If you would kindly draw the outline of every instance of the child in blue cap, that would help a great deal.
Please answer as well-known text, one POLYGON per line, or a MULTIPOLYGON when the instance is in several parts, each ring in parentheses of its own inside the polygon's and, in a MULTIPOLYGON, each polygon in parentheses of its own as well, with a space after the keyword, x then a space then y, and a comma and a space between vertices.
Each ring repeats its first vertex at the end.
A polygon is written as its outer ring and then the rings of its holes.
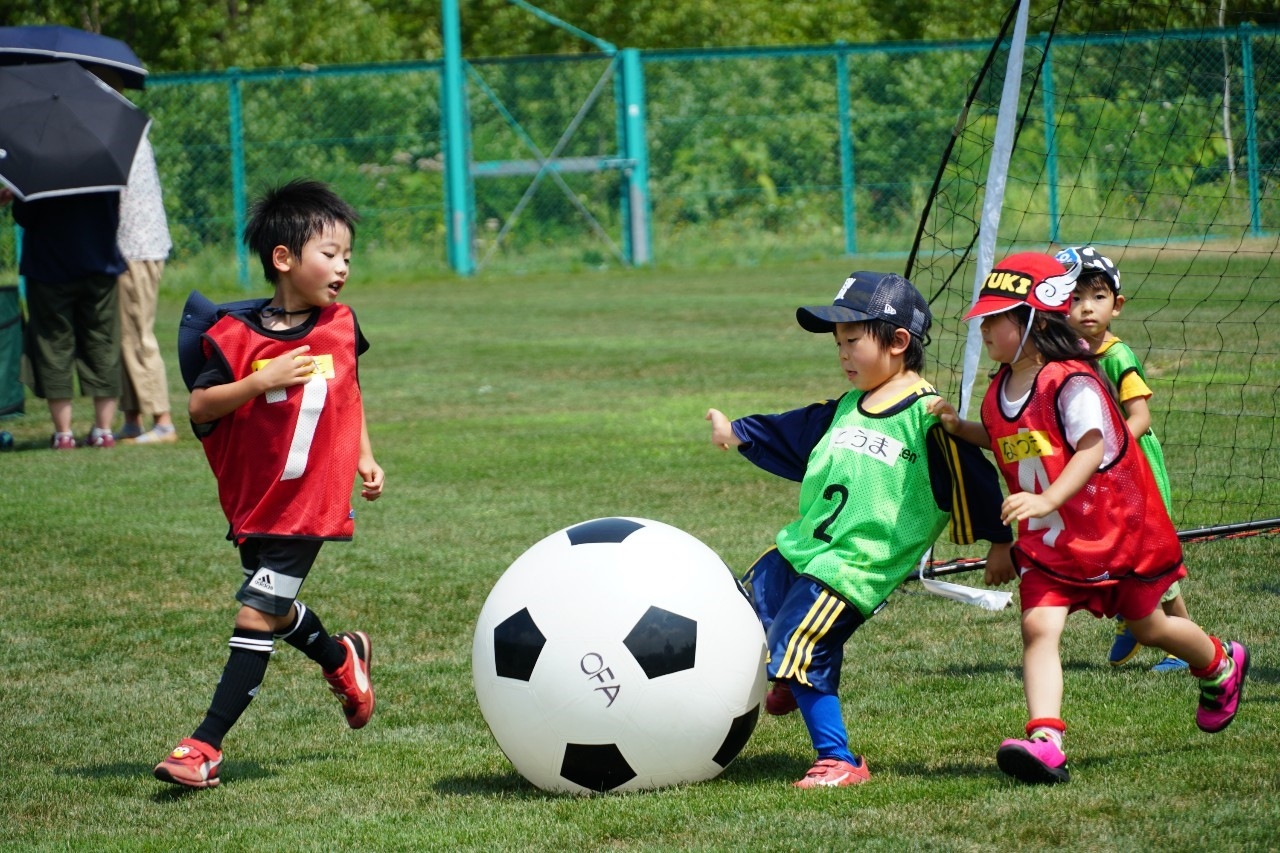
POLYGON ((705 414, 712 425, 712 443, 725 450, 735 446, 745 458, 767 471, 800 483, 799 516, 777 535, 774 546, 755 562, 744 578, 768 636, 768 678, 774 682, 765 702, 767 713, 781 716, 799 708, 817 755, 813 765, 794 786, 802 789, 854 785, 870 779, 867 762, 850 749, 838 694, 846 642, 857 628, 884 607, 891 592, 910 575, 947 525, 955 542, 990 541, 988 572, 1009 567, 1010 529, 999 520, 1000 487, 994 468, 977 448, 952 440, 927 406, 939 393, 920 374, 932 314, 925 300, 909 281, 893 273, 855 272, 845 280, 831 305, 798 308, 797 321, 807 331, 834 336, 840 366, 853 389, 833 399, 780 414, 749 415, 732 421, 714 407, 705 414))

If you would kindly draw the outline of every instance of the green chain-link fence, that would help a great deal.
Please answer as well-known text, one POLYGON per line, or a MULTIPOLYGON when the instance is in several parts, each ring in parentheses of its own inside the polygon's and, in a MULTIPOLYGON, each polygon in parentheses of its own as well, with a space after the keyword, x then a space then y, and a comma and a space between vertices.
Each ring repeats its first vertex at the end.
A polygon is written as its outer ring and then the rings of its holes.
MULTIPOLYGON (((990 44, 976 42, 639 53, 644 77, 649 216, 653 261, 666 266, 849 254, 905 254, 960 109, 990 44)), ((361 211, 360 252, 401 257, 424 275, 447 271, 440 93, 441 63, 424 63, 155 76, 136 100, 155 120, 151 131, 175 242, 173 264, 241 265, 241 275, 256 277, 236 247, 246 204, 261 187, 303 174, 330 182, 361 211)), ((628 209, 622 199, 626 161, 619 156, 620 97, 611 56, 588 55, 469 61, 466 74, 474 184, 475 256, 481 269, 566 269, 626 263, 628 209), (554 154, 563 168, 537 175, 537 164, 554 154)), ((1235 134, 1233 153, 1240 170, 1239 214, 1272 229, 1280 215, 1259 202, 1275 154, 1275 105, 1280 99, 1280 81, 1257 73, 1276 53, 1276 30, 1251 29, 1126 38, 1118 46, 1080 36, 1055 38, 1050 68, 1077 67, 1085 50, 1130 50, 1134 61, 1120 66, 1136 87, 1154 63, 1183 62, 1189 82, 1203 79, 1219 100, 1224 76, 1234 94, 1228 112, 1235 134)), ((1175 113, 1138 117, 1150 129, 1114 144, 1136 147, 1130 168, 1141 171, 1141 146, 1186 148, 1185 165, 1174 186, 1188 192, 1205 181, 1227 180, 1222 140, 1179 136, 1175 113)), ((1095 82, 1094 92, 1067 105, 1045 102, 1043 109, 1054 115, 1056 170, 1090 168, 1072 148, 1072 126, 1083 110, 1152 110, 1125 100, 1130 81, 1114 76, 1095 82)), ((1044 241, 1052 240, 1061 217, 1071 215, 1071 199, 1045 199, 1044 241)), ((14 229, 0 228, 0 270, 13 274, 14 229)), ((1134 192, 1149 192, 1156 178, 1134 172, 1134 192)))

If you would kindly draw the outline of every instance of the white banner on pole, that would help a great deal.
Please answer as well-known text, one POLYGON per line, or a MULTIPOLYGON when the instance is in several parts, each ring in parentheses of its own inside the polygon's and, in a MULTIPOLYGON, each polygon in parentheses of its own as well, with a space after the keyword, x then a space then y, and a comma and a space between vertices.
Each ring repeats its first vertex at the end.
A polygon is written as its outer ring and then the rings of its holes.
MULTIPOLYGON (((1030 0, 1021 0, 1010 45, 1008 61, 996 126, 996 130, 985 188, 977 252, 977 264, 973 286, 973 300, 977 298, 983 282, 993 266, 1000 219, 1021 98, 1021 82, 1030 0)), ((957 409, 962 418, 967 417, 982 348, 979 319, 970 321, 964 352, 960 399, 957 409)))

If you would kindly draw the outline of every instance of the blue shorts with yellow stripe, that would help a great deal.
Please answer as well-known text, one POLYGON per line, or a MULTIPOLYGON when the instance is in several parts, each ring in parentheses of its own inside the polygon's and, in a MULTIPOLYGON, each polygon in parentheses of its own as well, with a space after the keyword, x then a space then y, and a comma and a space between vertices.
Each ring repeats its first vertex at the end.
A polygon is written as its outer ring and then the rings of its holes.
POLYGON ((822 693, 834 694, 838 692, 845 642, 865 620, 858 609, 811 578, 800 574, 775 548, 762 555, 744 576, 743 581, 751 590, 753 604, 764 626, 769 654, 767 673, 770 680, 790 680, 809 686, 822 693))

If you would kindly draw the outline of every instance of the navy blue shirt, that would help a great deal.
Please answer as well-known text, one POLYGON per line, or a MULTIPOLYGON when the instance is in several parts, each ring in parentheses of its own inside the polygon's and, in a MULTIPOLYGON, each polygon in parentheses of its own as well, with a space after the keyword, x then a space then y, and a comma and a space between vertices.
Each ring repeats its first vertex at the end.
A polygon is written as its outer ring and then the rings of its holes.
POLYGON ((97 275, 117 276, 126 270, 126 263, 117 246, 116 235, 119 222, 119 191, 61 196, 25 202, 15 199, 13 203, 13 219, 24 229, 19 272, 30 281, 54 284, 74 281, 97 275))
MULTIPOLYGON (((943 511, 967 516, 959 520, 961 528, 972 530, 972 539, 982 539, 995 544, 1013 541, 1012 529, 1001 521, 1002 494, 996 467, 984 454, 983 449, 952 437, 938 423, 930 431, 927 462, 935 505, 943 511)), ((803 482, 811 454, 830 428, 839 402, 838 398, 783 413, 746 416, 732 421, 733 432, 743 444, 738 447, 739 453, 763 470, 796 482, 803 482)), ((905 398, 896 405, 909 405, 914 398, 905 398)))

